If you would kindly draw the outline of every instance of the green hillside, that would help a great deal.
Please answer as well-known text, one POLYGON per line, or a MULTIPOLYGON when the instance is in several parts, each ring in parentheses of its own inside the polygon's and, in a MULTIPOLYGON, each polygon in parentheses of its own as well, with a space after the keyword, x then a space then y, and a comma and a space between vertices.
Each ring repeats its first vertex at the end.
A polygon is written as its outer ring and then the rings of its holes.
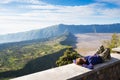
POLYGON ((67 47, 68 43, 74 43, 75 41, 74 37, 75 36, 69 33, 66 33, 66 34, 53 38, 45 40, 46 41, 36 40, 32 41, 18 42, 14 43, 2 44, 0 46, 0 80, 3 80, 8 78, 12 78, 25 75, 28 74, 40 71, 55 67, 56 67, 56 61, 60 58, 58 57, 62 56, 67 47), (70 38, 71 38, 71 40, 67 40, 70 38), (73 39, 74 41, 72 41, 72 37, 73 39))
POLYGON ((60 50, 64 48, 65 47, 61 45, 56 41, 57 42, 52 41, 54 42, 50 41, 52 42, 48 41, 50 42, 38 43, 37 43, 29 45, 24 46, 20 47, 22 46, 16 46, 18 45, 8 48, 4 49, 0 51, 0 72, 12 70, 15 70, 23 68, 26 63, 31 60, 45 55, 50 54, 51 54, 60 50), (50 43, 54 43, 55 44, 50 44, 50 43))

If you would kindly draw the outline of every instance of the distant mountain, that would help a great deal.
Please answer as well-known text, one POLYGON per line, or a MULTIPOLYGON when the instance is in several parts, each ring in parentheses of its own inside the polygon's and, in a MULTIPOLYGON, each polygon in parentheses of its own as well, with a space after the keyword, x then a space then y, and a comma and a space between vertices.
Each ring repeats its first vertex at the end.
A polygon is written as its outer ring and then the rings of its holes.
POLYGON ((15 42, 24 41, 31 40, 40 39, 51 38, 62 35, 63 34, 66 32, 69 32, 73 34, 86 33, 120 33, 120 23, 115 23, 117 24, 113 24, 97 25, 67 25, 61 24, 48 27, 43 29, 35 30, 24 32, 17 33, 4 35, 0 35, 0 43, 15 42))
POLYGON ((0 44, 0 51, 6 49, 19 46, 20 47, 31 45, 36 44, 45 43, 50 41, 54 41, 58 42, 63 45, 70 45, 70 46, 75 44, 76 43, 76 39, 75 35, 74 35, 70 33, 66 32, 67 33, 63 33, 62 35, 52 38, 49 38, 37 39, 24 41, 16 42, 4 43, 0 44))

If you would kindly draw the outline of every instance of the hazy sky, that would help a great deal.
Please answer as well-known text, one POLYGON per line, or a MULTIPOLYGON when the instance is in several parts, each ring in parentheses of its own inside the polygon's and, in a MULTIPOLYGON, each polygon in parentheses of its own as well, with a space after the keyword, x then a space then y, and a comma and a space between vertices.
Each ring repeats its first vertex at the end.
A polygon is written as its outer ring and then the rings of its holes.
POLYGON ((120 21, 120 0, 0 0, 0 34, 14 33, 17 32, 26 31, 34 29, 46 27, 52 25, 61 24, 59 23, 68 24, 102 24, 119 23, 120 21))

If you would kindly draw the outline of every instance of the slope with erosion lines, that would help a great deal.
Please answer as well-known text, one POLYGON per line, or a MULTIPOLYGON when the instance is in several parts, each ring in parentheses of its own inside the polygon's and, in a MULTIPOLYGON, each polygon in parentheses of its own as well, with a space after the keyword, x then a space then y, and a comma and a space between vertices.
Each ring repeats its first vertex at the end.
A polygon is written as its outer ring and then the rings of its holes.
POLYGON ((59 36, 65 33, 65 32, 69 32, 73 34, 89 33, 120 33, 120 23, 115 23, 117 24, 113 24, 97 25, 66 25, 62 24, 56 25, 41 29, 35 30, 24 32, 17 33, 4 35, 0 35, 0 43, 16 42, 29 40, 42 39, 54 37, 59 36))

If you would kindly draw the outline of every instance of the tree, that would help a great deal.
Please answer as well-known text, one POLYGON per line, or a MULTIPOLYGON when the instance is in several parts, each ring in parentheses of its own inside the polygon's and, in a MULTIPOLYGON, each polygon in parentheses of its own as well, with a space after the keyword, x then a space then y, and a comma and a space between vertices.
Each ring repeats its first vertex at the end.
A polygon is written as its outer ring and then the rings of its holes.
POLYGON ((67 49, 66 50, 63 55, 64 56, 62 56, 56 61, 56 65, 59 66, 60 66, 72 63, 73 59, 75 59, 81 56, 74 50, 72 49, 74 48, 69 48, 67 49))
POLYGON ((112 36, 111 40, 104 41, 104 44, 111 49, 114 48, 118 47, 119 45, 120 47, 120 38, 115 32, 112 36))

